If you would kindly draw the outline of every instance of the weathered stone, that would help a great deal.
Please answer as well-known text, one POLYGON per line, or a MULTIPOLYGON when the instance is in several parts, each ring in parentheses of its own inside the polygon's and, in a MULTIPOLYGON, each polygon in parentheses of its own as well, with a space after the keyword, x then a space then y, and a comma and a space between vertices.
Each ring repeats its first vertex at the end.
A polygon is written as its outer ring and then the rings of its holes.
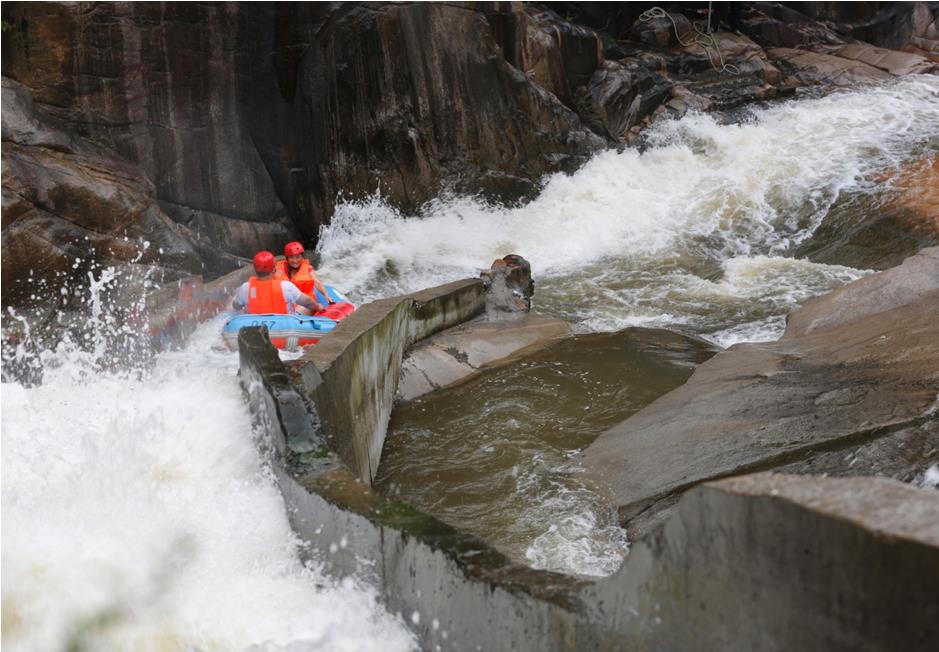
POLYGON ((621 62, 607 61, 594 73, 589 85, 589 91, 594 108, 601 121, 608 137, 615 140, 621 140, 628 131, 642 116, 636 111, 630 111, 633 102, 639 93, 639 81, 621 62))
POLYGON ((821 452, 839 450, 847 456, 854 449, 903 429, 914 428, 934 418, 936 396, 939 391, 939 323, 934 319, 939 301, 938 249, 932 249, 915 256, 899 268, 860 280, 793 313, 789 332, 779 342, 737 345, 700 366, 688 382, 599 437, 585 452, 584 465, 594 477, 612 487, 623 522, 630 522, 633 531, 645 530, 683 491, 704 480, 752 470, 773 468, 810 459, 821 452))
POLYGON ((911 74, 933 74, 939 72, 939 66, 930 60, 915 54, 874 47, 866 44, 847 44, 837 48, 834 52, 837 56, 854 61, 862 62, 896 76, 911 74))
POLYGON ((25 86, 3 76, 2 83, 2 132, 2 140, 25 146, 43 147, 64 152, 74 152, 73 138, 63 132, 55 126, 49 124, 48 119, 40 112, 35 109, 31 96, 25 86))
POLYGON ((578 162, 604 143, 581 125, 577 116, 503 57, 482 14, 452 5, 433 4, 355 6, 330 22, 319 36, 310 70, 324 70, 322 78, 313 78, 308 93, 321 107, 325 124, 313 127, 343 152, 317 170, 314 184, 328 202, 340 191, 374 190, 376 177, 382 179, 382 195, 410 211, 432 197, 447 182, 462 190, 474 191, 474 180, 483 176, 506 175, 531 179, 578 162))
MULTIPOLYGON (((840 44, 844 42, 844 37, 838 34, 827 24, 818 22, 793 8, 780 3, 767 2, 752 6, 749 14, 745 18, 746 30, 761 43, 771 46, 787 48, 797 48, 817 44, 840 44)), ((800 3, 799 7, 804 9, 810 3, 800 3)))
POLYGON ((565 20, 549 9, 541 8, 528 12, 539 29, 553 37, 559 51, 565 74, 568 88, 573 89, 587 84, 592 74, 604 61, 604 52, 602 40, 595 31, 565 20))
MULTIPOLYGON (((649 20, 637 20, 631 27, 630 34, 634 39, 646 44, 661 48, 666 48, 677 42, 672 21, 666 17, 657 17, 649 20)), ((689 22, 682 16, 676 16, 676 19, 680 20, 682 28, 678 33, 687 36, 692 31, 689 22)))
MULTIPOLYGON (((821 330, 836 327, 923 300, 932 301, 932 306, 939 309, 939 247, 927 248, 906 259, 901 265, 856 281, 822 296, 811 299, 787 317, 785 339, 797 338, 821 330)), ((885 332, 885 338, 904 338, 904 328, 894 333, 885 332)))
MULTIPOLYGON (((4 306, 30 303, 38 283, 55 292, 69 278, 80 279, 93 263, 106 265, 126 263, 158 266, 163 270, 152 279, 158 281, 180 278, 180 273, 199 274, 204 265, 185 235, 159 208, 150 196, 151 188, 134 167, 118 158, 93 151, 89 153, 64 151, 44 146, 23 146, 7 140, 3 145, 3 177, 4 199, 2 275, 4 306)), ((51 136, 56 143, 68 141, 51 136)))
POLYGON ((678 72, 708 72, 715 69, 722 72, 732 71, 735 75, 752 76, 768 84, 778 84, 782 78, 780 71, 770 62, 762 48, 745 36, 723 31, 712 33, 706 41, 693 40, 686 46, 682 48, 682 56, 676 58, 671 65, 678 72))
POLYGON ((889 79, 891 74, 865 63, 827 54, 784 48, 773 48, 766 51, 768 58, 800 84, 825 84, 835 86, 851 86, 860 83, 889 79))
POLYGON ((534 293, 534 282, 529 261, 518 255, 510 254, 502 258, 495 260, 490 269, 480 274, 486 289, 486 313, 488 318, 494 320, 517 317, 519 313, 530 311, 532 297, 534 293))
POLYGON ((870 201, 863 197, 852 198, 832 210, 817 230, 814 237, 793 252, 796 257, 806 257, 815 262, 844 265, 860 269, 884 270, 898 265, 921 249, 939 245, 939 166, 932 157, 905 163, 872 176, 872 181, 884 190, 878 199, 878 211, 857 211, 857 202, 870 201), (865 219, 857 220, 858 214, 866 214, 865 219))
POLYGON ((858 15, 852 11, 847 14, 850 35, 855 38, 879 46, 895 50, 902 50, 911 45, 918 46, 927 51, 935 51, 939 41, 939 10, 935 3, 923 2, 904 2, 900 3, 881 3, 885 5, 874 15, 858 15))

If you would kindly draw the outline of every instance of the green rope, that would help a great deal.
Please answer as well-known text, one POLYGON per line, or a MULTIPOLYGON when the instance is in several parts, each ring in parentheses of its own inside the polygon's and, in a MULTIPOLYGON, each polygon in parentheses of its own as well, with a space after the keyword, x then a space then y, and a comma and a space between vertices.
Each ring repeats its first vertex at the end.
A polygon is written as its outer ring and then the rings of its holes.
POLYGON ((694 44, 701 45, 706 53, 713 69, 720 73, 726 72, 736 75, 741 73, 737 66, 725 62, 716 39, 711 31, 710 20, 710 9, 708 16, 706 31, 702 31, 696 23, 692 23, 695 33, 694 37, 691 42, 686 43, 679 33, 677 24, 672 16, 661 7, 655 6, 641 14, 638 19, 642 22, 649 22, 657 18, 667 18, 671 21, 676 38, 682 47, 688 47, 694 44), (717 54, 717 64, 712 53, 712 49, 717 54))

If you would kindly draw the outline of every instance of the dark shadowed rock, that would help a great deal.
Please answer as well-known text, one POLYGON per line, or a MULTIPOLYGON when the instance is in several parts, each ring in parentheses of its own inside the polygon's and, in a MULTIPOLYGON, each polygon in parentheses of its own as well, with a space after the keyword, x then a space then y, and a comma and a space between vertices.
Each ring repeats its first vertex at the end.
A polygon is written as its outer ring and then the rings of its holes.
POLYGON ((12 80, 4 79, 3 146, 3 305, 49 301, 58 302, 58 290, 70 279, 83 278, 92 263, 104 265, 138 264, 141 268, 152 267, 150 275, 154 281, 172 280, 186 274, 199 274, 204 265, 185 231, 171 221, 152 199, 153 188, 136 167, 107 150, 73 138, 61 130, 55 120, 34 108, 25 89, 12 80))
MULTIPOLYGON (((320 196, 330 203, 338 191, 371 192, 380 186, 383 195, 408 210, 414 210, 448 184, 462 191, 474 191, 477 179, 499 177, 535 179, 548 172, 577 165, 602 144, 558 98, 532 82, 526 74, 506 61, 483 14, 456 6, 432 4, 355 6, 336 15, 323 29, 307 69, 310 94, 324 123, 313 128, 327 143, 326 159, 315 173, 320 196)), ((579 66, 563 57, 568 75, 579 66)))
MULTIPOLYGON (((746 29, 758 42, 766 46, 793 48, 819 44, 840 44, 844 42, 844 37, 835 32, 829 25, 816 21, 792 7, 773 2, 766 2, 752 7, 745 19, 746 29)), ((804 9, 809 3, 799 3, 799 8, 804 9)))
POLYGON ((604 51, 602 39, 594 30, 575 24, 563 19, 554 12, 543 8, 529 10, 532 21, 543 33, 549 34, 557 45, 563 65, 568 88, 573 89, 588 83, 592 74, 604 62, 604 51))
MULTIPOLYGON (((69 153, 77 145, 111 161, 101 171, 115 170, 142 183, 140 202, 157 208, 125 210, 126 197, 105 212, 70 193, 69 203, 83 218, 121 230, 149 215, 178 222, 180 228, 139 227, 147 232, 165 231, 202 259, 196 266, 212 275, 228 271, 260 247, 279 248, 285 239, 314 239, 339 196, 360 197, 381 188, 384 198, 411 212, 446 187, 513 200, 530 195, 543 174, 575 168, 603 143, 559 99, 569 78, 583 84, 603 56, 595 33, 554 18, 549 32, 516 5, 351 4, 281 5, 204 3, 83 5, 4 3, 3 74, 22 85, 4 91, 4 143, 69 153), (548 62, 545 79, 554 79, 557 96, 536 83, 499 49, 512 40, 493 25, 516 31, 523 45, 539 38, 548 62)), ((48 154, 19 151, 19 164, 6 166, 4 201, 22 214, 12 195, 33 183, 24 160, 46 165, 48 154)), ((72 237, 70 253, 91 254, 84 237, 72 237)), ((193 265, 169 258, 163 263, 179 272, 190 272, 193 265)), ((38 232, 29 237, 49 240, 49 234, 38 232)), ((5 276, 20 267, 4 265, 5 276)))

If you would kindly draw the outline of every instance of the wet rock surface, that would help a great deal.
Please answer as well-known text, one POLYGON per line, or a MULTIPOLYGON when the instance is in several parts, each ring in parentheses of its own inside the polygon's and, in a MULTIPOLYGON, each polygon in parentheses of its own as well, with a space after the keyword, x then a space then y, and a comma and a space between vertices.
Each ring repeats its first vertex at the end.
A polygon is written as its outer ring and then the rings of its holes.
POLYGON ((702 481, 743 472, 784 467, 810 469, 816 456, 832 453, 816 465, 848 474, 853 459, 865 459, 874 446, 893 458, 880 461, 884 468, 902 467, 906 452, 876 443, 886 437, 916 437, 926 455, 899 475, 908 479, 938 460, 939 422, 936 417, 936 398, 939 393, 939 332, 935 317, 939 304, 939 249, 930 248, 907 260, 902 266, 868 277, 815 300, 790 315, 785 337, 774 343, 737 345, 702 365, 686 384, 600 436, 585 452, 584 463, 591 475, 613 488, 621 519, 636 534, 658 521, 683 491, 702 481))
POLYGON ((197 272, 220 276, 261 247, 279 249, 285 240, 300 238, 312 245, 338 198, 361 198, 380 189, 385 200, 410 213, 443 190, 481 194, 499 202, 531 198, 545 173, 573 170, 600 148, 635 140, 649 124, 694 110, 728 112, 743 104, 786 96, 802 85, 833 87, 936 71, 936 3, 898 3, 873 10, 871 3, 833 10, 824 3, 749 3, 741 17, 715 16, 713 38, 703 36, 676 5, 670 19, 639 20, 645 6, 497 3, 403 3, 231 4, 184 3, 6 3, 3 8, 4 144, 4 249, 14 252, 3 268, 5 305, 23 300, 5 288, 28 273, 23 251, 32 247, 49 270, 71 257, 87 257, 112 249, 116 261, 134 258, 115 236, 156 244, 136 263, 157 265, 170 279, 197 272), (47 185, 74 186, 67 203, 75 206, 71 216, 49 215, 51 203, 41 198, 47 185))
POLYGON ((796 255, 818 262, 846 265, 854 268, 883 270, 899 265, 908 257, 923 248, 939 245, 939 161, 934 157, 910 161, 897 169, 885 171, 871 179, 884 189, 873 197, 853 198, 832 210, 816 232, 817 239, 825 244, 821 245, 806 243, 797 250, 796 255), (869 212, 870 218, 858 221, 857 215, 862 212, 860 202, 877 209, 869 212))

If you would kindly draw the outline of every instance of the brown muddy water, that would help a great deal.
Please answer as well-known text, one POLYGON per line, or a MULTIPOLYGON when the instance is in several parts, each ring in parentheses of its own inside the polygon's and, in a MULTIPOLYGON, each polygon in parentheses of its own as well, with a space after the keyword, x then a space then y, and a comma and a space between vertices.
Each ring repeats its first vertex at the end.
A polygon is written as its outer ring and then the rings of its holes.
POLYGON ((561 342, 517 364, 486 373, 456 387, 438 392, 394 411, 375 485, 381 492, 406 501, 457 528, 478 535, 509 556, 537 567, 589 575, 607 575, 618 567, 628 542, 600 491, 575 474, 577 453, 604 431, 687 380, 695 367, 716 352, 710 343, 661 330, 632 328, 617 333, 580 335, 561 342))

